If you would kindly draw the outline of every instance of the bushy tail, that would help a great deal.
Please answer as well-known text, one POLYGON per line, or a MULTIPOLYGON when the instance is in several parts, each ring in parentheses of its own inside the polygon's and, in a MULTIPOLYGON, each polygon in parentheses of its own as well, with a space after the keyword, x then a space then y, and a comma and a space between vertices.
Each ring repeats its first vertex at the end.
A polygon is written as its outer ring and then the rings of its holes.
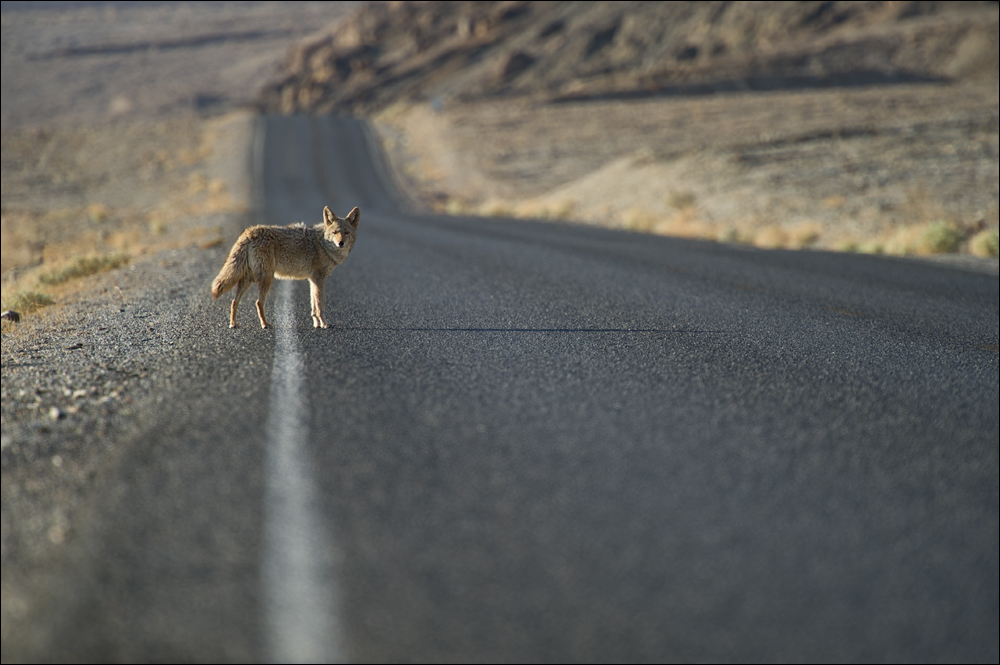
POLYGON ((217 299, 222 294, 234 287, 244 276, 248 270, 248 249, 242 238, 232 248, 222 268, 212 284, 211 291, 213 299, 217 299))

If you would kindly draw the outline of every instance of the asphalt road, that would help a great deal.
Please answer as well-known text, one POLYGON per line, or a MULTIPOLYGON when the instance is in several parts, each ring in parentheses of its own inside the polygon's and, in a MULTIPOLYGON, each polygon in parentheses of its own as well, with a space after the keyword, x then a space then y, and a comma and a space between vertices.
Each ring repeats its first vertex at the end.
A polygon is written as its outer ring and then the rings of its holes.
POLYGON ((261 331, 246 298, 238 332, 225 328, 228 302, 200 304, 187 327, 192 367, 140 440, 123 453, 113 480, 106 482, 66 575, 71 578, 48 656, 86 660, 617 661, 997 661, 1000 606, 1000 482, 998 478, 998 331, 1000 296, 997 277, 902 260, 811 252, 771 252, 568 225, 423 216, 408 213, 374 160, 363 126, 352 120, 294 117, 263 120, 259 156, 261 219, 268 223, 317 222, 326 203, 342 216, 357 204, 362 210, 357 247, 326 283, 328 331, 311 329, 306 282, 281 283, 271 292, 276 330, 261 331))

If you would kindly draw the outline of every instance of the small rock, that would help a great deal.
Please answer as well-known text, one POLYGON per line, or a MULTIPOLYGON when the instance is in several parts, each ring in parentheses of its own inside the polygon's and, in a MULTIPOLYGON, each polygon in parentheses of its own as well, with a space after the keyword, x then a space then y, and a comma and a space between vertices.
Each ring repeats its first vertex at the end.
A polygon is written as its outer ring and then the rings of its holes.
POLYGON ((58 420, 65 417, 65 413, 57 407, 54 406, 49 409, 49 415, 52 420, 58 420))

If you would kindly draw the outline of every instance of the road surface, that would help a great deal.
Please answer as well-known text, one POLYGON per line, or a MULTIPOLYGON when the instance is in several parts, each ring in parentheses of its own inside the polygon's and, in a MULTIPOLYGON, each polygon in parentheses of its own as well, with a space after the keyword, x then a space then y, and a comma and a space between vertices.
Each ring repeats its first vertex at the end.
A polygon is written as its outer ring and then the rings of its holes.
POLYGON ((357 247, 326 283, 328 331, 311 329, 306 282, 278 282, 269 305, 276 329, 260 331, 248 297, 237 332, 225 327, 229 302, 208 303, 207 292, 183 326, 193 359, 150 428, 122 454, 113 478, 102 484, 86 529, 65 572, 67 593, 54 621, 48 657, 90 660, 605 661, 997 661, 1000 586, 998 474, 998 278, 905 260, 811 252, 774 252, 577 226, 417 215, 394 193, 362 124, 349 118, 262 118, 257 150, 261 222, 319 222, 323 204, 343 216, 356 204, 362 211, 357 247))

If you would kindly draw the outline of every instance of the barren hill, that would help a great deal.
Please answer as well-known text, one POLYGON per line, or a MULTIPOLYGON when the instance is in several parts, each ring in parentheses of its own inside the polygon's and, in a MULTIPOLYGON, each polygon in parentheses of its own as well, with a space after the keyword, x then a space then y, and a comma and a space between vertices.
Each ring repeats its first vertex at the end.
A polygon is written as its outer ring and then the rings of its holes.
POLYGON ((942 2, 758 2, 655 3, 641 2, 589 3, 563 2, 393 2, 368 5, 328 33, 305 42, 289 54, 279 79, 265 90, 262 104, 270 112, 371 112, 398 100, 437 99, 458 101, 528 95, 553 100, 746 90, 770 90, 948 80, 997 70, 996 3, 942 2))
POLYGON ((366 4, 345 21, 300 43, 289 54, 276 81, 264 87, 260 105, 271 113, 356 113, 373 115, 382 142, 411 194, 433 208, 459 213, 567 219, 651 232, 748 243, 764 247, 812 247, 906 254, 963 251, 995 255, 998 193, 998 3, 834 2, 579 3, 573 2, 394 3, 366 4))

